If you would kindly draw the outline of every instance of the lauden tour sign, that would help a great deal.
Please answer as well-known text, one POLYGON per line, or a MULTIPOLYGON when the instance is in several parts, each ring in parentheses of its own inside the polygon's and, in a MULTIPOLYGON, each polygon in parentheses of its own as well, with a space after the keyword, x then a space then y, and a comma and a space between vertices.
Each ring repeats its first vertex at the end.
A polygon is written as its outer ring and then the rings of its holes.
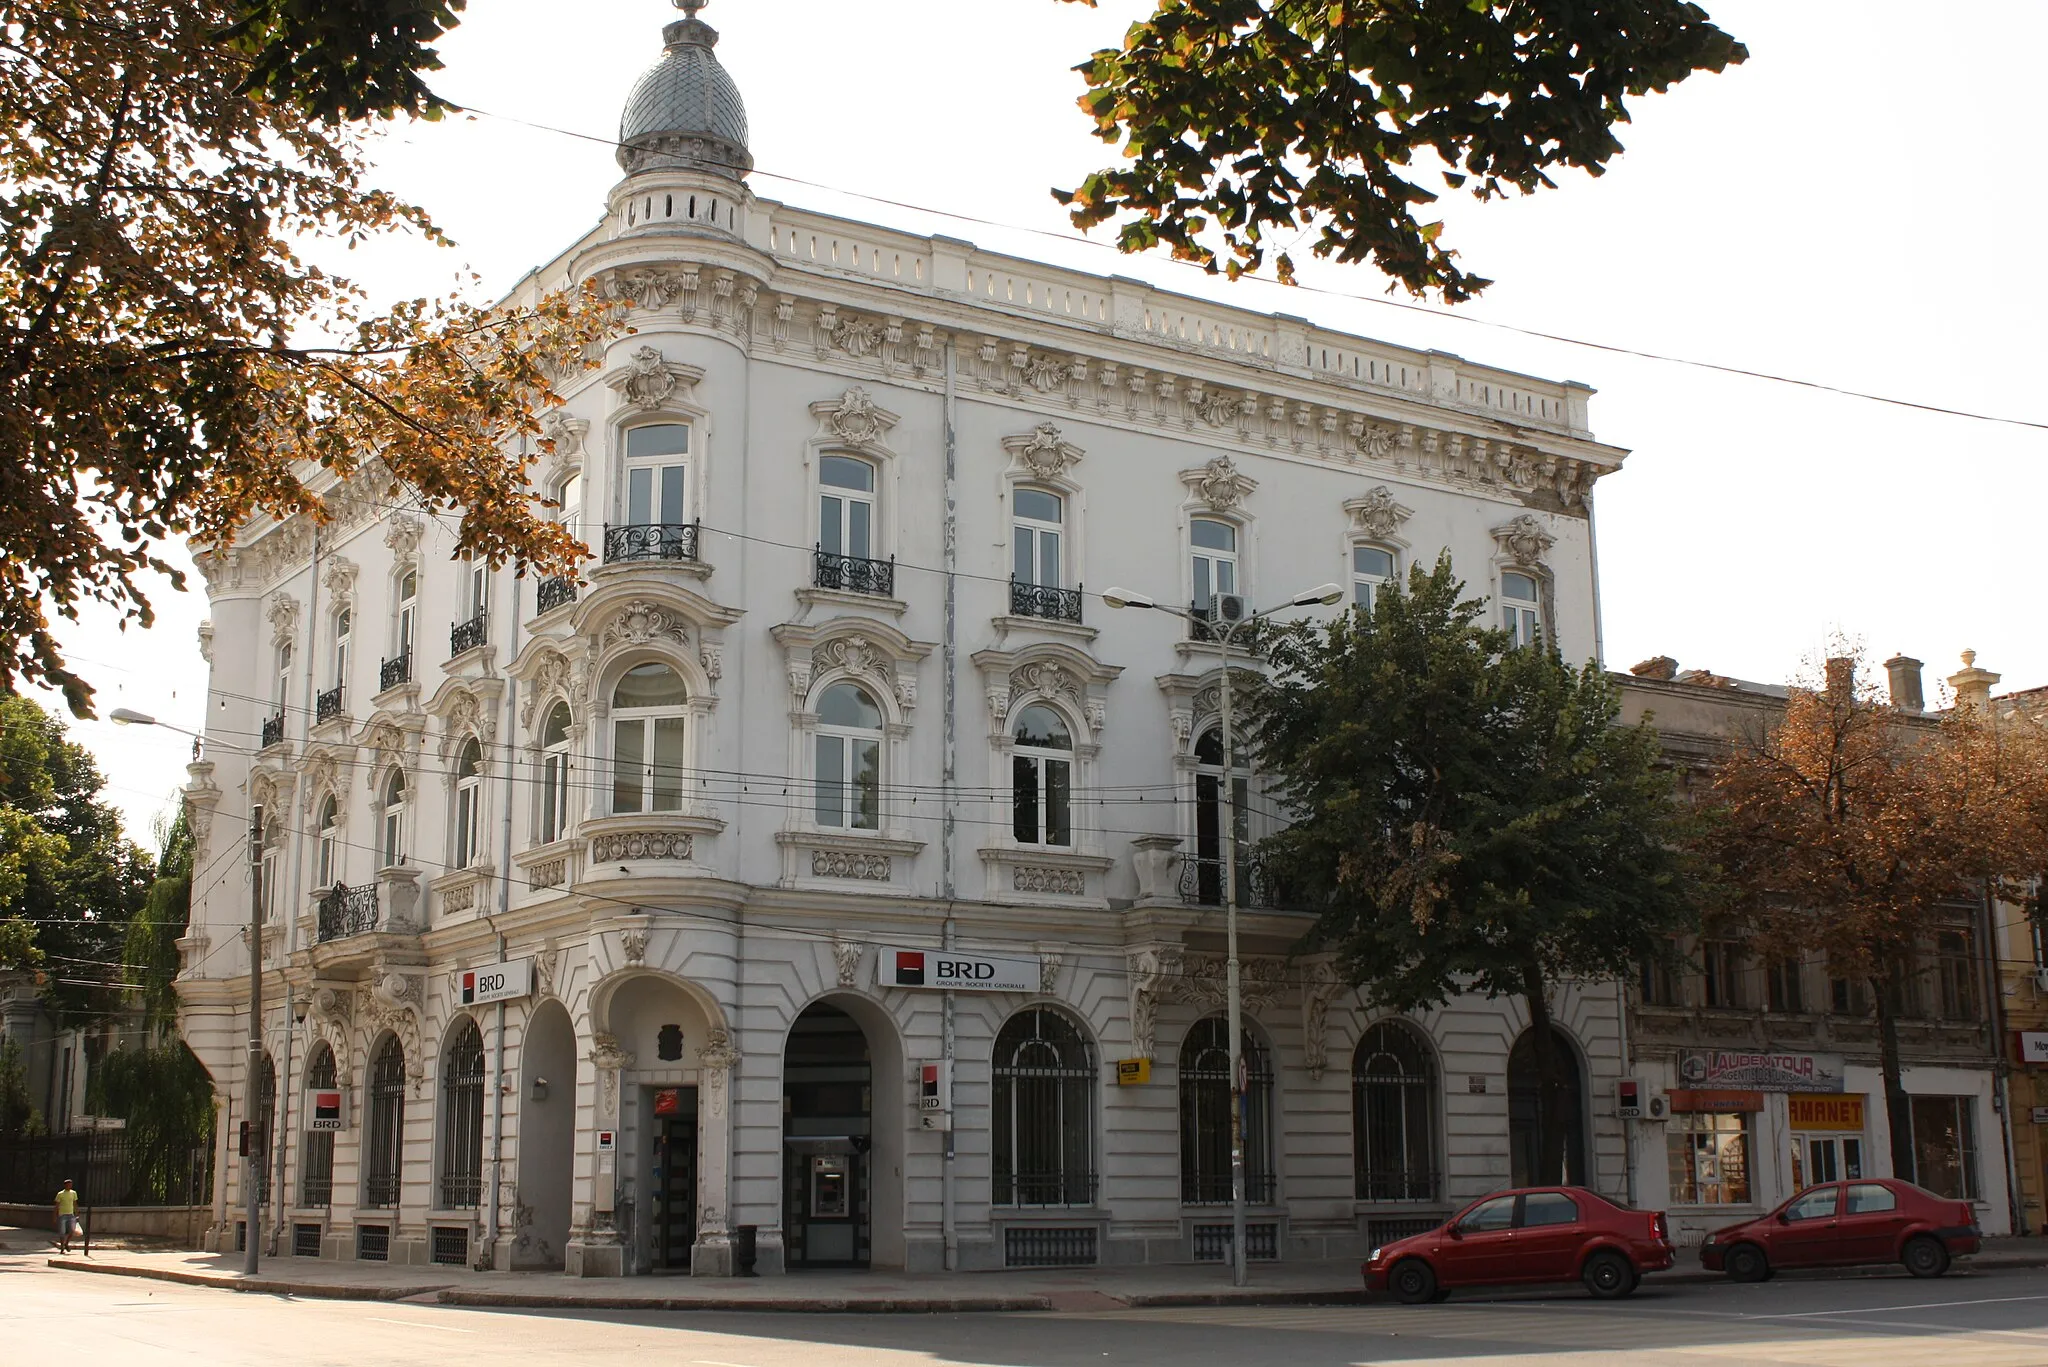
POLYGON ((1844 1091, 1844 1061, 1840 1055, 1720 1050, 1684 1051, 1680 1061, 1680 1075, 1683 1087, 1695 1089, 1739 1089, 1776 1092, 1831 1093, 1844 1091))
POLYGON ((1037 992, 1041 970, 1037 958, 977 954, 963 952, 883 947, 877 955, 879 985, 886 987, 995 992, 1037 992))

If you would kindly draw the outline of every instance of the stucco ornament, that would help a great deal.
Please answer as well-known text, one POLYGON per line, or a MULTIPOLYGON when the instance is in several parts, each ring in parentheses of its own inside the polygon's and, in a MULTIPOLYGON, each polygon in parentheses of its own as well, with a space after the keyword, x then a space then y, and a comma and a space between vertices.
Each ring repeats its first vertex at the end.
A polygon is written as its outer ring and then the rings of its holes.
POLYGON ((1065 440, 1059 428, 1051 422, 1041 423, 1030 435, 1006 439, 1004 445, 1013 451, 1028 473, 1039 480, 1057 481, 1084 456, 1082 449, 1065 440))
POLYGON ((658 604, 644 600, 633 600, 612 617, 602 630, 599 647, 606 651, 619 644, 642 645, 664 638, 679 644, 686 640, 685 623, 676 613, 658 604))
POLYGON ((713 1026, 708 1034, 707 1041, 698 1051, 709 1111, 714 1119, 723 1117, 726 1107, 727 1085, 731 1069, 740 1061, 740 1054, 732 1044, 728 1033, 723 1027, 713 1026))
POLYGON ((1524 513, 1516 516, 1506 523, 1496 527, 1491 531, 1502 553, 1516 563, 1524 565, 1540 565, 1557 540, 1533 514, 1524 513))
POLYGON ((836 940, 831 943, 835 962, 837 986, 844 989, 853 988, 856 984, 859 966, 864 953, 864 946, 856 942, 836 940))
POLYGON ((1327 1065, 1327 1027, 1328 1007, 1342 987, 1332 962, 1323 958, 1308 964, 1302 994, 1303 1032, 1303 1061, 1313 1080, 1319 1081, 1327 1065))
POLYGON ((869 393, 863 388, 856 386, 846 390, 836 406, 829 411, 826 420, 832 432, 840 439, 856 445, 870 445, 879 441, 884 431, 884 423, 869 393))
POLYGON ((530 730, 541 704, 558 696, 568 696, 572 690, 573 669, 568 659, 558 652, 548 651, 541 655, 534 669, 529 689, 521 704, 520 724, 522 728, 530 730))
POLYGON ((883 340, 882 331, 874 321, 849 314, 837 321, 830 332, 833 343, 852 357, 861 358, 877 348, 883 340))
POLYGON ((1204 419, 1213 426, 1229 426, 1235 423, 1246 401, 1237 394, 1227 391, 1218 391, 1197 400, 1192 392, 1189 399, 1197 403, 1204 419))
POLYGON ((644 963, 650 935, 647 929, 634 929, 620 932, 620 945, 623 956, 628 964, 639 965, 644 963))
POLYGON ((1026 382, 1041 393, 1049 392, 1062 386, 1068 377, 1068 363, 1059 357, 1045 354, 1033 354, 1027 356, 1022 363, 1021 372, 1026 382))
POLYGON ((821 670, 842 669, 855 676, 875 676, 881 673, 881 666, 885 656, 883 651, 865 636, 853 634, 826 642, 815 650, 813 657, 814 668, 821 670))
POLYGON ((1357 530, 1375 538, 1389 538, 1412 516, 1413 510, 1399 503, 1385 486, 1378 486, 1361 497, 1347 501, 1344 506, 1357 530))
POLYGON ((584 453, 584 443, 589 424, 586 420, 569 416, 562 408, 550 408, 543 416, 540 423, 542 436, 554 443, 553 454, 558 462, 567 463, 579 461, 584 453))
POLYGON ((1396 434, 1392 429, 1376 424, 1364 428, 1357 436, 1356 445, 1361 454, 1374 459, 1385 459, 1391 455, 1396 441, 1396 434))
POLYGON ((1215 510, 1226 511, 1236 508, 1257 486, 1257 482, 1239 471, 1228 455, 1219 455, 1199 469, 1182 472, 1182 478, 1198 500, 1215 510))
POLYGON ((423 533, 423 522, 418 516, 405 512, 398 512, 391 515, 387 521, 385 540, 387 546, 402 560, 416 551, 423 533))
POLYGON ((632 353, 629 370, 617 386, 628 400, 643 410, 659 409, 674 392, 677 383, 675 375, 669 370, 661 352, 653 345, 643 345, 632 353))
POLYGON ((280 593, 272 598, 267 609, 267 616, 272 628, 274 643, 279 646, 290 644, 296 638, 301 605, 292 596, 280 593))

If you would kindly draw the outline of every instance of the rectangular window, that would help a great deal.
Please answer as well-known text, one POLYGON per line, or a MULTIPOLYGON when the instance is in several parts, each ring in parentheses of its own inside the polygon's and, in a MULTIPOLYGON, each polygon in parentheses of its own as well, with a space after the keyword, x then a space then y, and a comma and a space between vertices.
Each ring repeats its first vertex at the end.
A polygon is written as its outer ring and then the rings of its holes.
POLYGON ((1237 574, 1237 529, 1231 524, 1208 518, 1195 518, 1190 523, 1193 606, 1197 612, 1209 612, 1214 596, 1239 593, 1237 574))
POLYGON ((627 521, 634 525, 666 524, 678 525, 684 522, 684 466, 676 465, 636 465, 627 471, 627 521))
POLYGON ((1939 1014, 1942 1020, 1953 1022, 1974 1022, 1978 1016, 1975 969, 1971 935, 1967 928, 1940 932, 1936 937, 1936 984, 1939 1014))
POLYGON ((1542 637, 1538 581, 1530 574, 1513 571, 1503 571, 1500 582, 1500 599, 1502 610, 1502 624, 1515 647, 1533 646, 1542 637))
POLYGON ((864 559, 874 558, 873 521, 873 497, 876 483, 874 467, 864 461, 837 455, 828 455, 820 458, 820 496, 819 547, 824 553, 864 559))
POLYGON ((854 737, 819 735, 816 744, 816 819, 821 826, 872 830, 879 828, 879 742, 854 737))
POLYGON ((1850 977, 1831 977, 1830 982, 1830 1009, 1833 1014, 1854 1017, 1862 1017, 1870 1014, 1869 999, 1864 980, 1850 977))
POLYGON ((681 811, 685 768, 685 717, 658 717, 614 720, 613 771, 613 813, 672 812, 681 811))
POLYGON ((1800 962, 1792 959, 1783 959, 1772 962, 1767 972, 1768 1008, 1775 1013, 1798 1013, 1804 1010, 1800 962))
POLYGON ((539 843, 551 843, 562 835, 565 824, 568 805, 567 781, 568 757, 565 752, 555 752, 546 755, 542 783, 539 843))
POLYGON ((642 793, 646 764, 644 723, 639 720, 615 721, 613 752, 613 789, 612 812, 619 814, 636 814, 642 811, 642 793))
POLYGON ((1354 605, 1368 612, 1372 610, 1374 598, 1379 589, 1394 579, 1395 559, 1391 552, 1377 546, 1362 545, 1353 547, 1353 587, 1354 605))
POLYGON ((1071 764, 1065 760, 1016 754, 1013 758, 1014 838, 1021 843, 1066 846, 1072 845, 1071 820, 1071 764))
POLYGON ((1061 547, 1063 504, 1058 496, 1038 490, 1018 489, 1013 492, 1013 574, 1018 583, 1051 588, 1062 586, 1061 547))
POLYGON ((1719 1008, 1743 1008, 1746 1004, 1742 978, 1742 949, 1735 941, 1710 941, 1701 942, 1700 949, 1705 1006, 1719 1008))
POLYGON ((1974 1121, 1975 1098, 1966 1096, 1913 1096, 1909 1100, 1916 1183, 1942 1197, 1973 1201, 1979 1194, 1977 1142, 1974 1121))
POLYGON ((1667 963, 1656 961, 1644 963, 1641 969, 1640 989, 1643 1005, 1656 1007, 1675 1007, 1683 1005, 1676 976, 1667 963))
POLYGON ((1675 1114, 1666 1125, 1671 1203, 1678 1205, 1738 1205, 1750 1202, 1749 1154, 1750 1150, 1750 1116, 1746 1113, 1675 1114))

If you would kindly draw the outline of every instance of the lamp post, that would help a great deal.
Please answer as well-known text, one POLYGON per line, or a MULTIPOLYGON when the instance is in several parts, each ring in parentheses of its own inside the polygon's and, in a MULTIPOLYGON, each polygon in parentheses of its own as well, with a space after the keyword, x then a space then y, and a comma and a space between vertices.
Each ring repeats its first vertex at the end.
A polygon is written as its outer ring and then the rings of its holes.
POLYGON ((1248 1281, 1246 1245, 1246 1186, 1243 1112, 1246 1083, 1242 1053, 1242 1000, 1237 923, 1238 901, 1236 833, 1238 817, 1234 781, 1233 689, 1229 654, 1238 632, 1285 609, 1333 604, 1343 599, 1343 589, 1337 584, 1327 583, 1267 609, 1240 614, 1233 620, 1198 616, 1195 611, 1164 606, 1147 596, 1114 587, 1102 593, 1105 606, 1160 611, 1198 626, 1218 643, 1221 666, 1220 713, 1223 776, 1220 786, 1223 806, 1222 837, 1227 952, 1226 987, 1229 1074, 1232 1100, 1229 1131, 1232 1222, 1231 1270, 1233 1285, 1244 1286, 1248 1281))
MULTIPOLYGON (((263 1160, 262 1137, 255 1132, 254 1121, 260 1109, 260 1077, 263 1063, 262 1022, 262 954, 263 914, 261 877, 263 814, 261 806, 252 806, 248 853, 251 877, 251 896, 249 933, 250 961, 247 1057, 245 1068, 244 1122, 250 1126, 249 1141, 244 1145, 242 1179, 245 1202, 244 1271, 251 1276, 258 1271, 261 1210, 258 1169, 263 1160)), ((202 739, 196 731, 159 721, 150 715, 122 707, 112 710, 109 719, 118 725, 158 726, 202 739)))

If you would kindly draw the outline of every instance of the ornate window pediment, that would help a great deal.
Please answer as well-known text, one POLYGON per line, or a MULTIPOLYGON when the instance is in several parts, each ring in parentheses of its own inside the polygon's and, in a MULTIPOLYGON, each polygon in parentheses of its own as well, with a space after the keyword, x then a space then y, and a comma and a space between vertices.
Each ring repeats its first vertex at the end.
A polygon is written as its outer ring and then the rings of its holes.
POLYGON ((838 398, 814 402, 808 407, 821 426, 821 435, 826 441, 884 453, 888 451, 888 435, 900 420, 900 416, 878 405, 862 386, 851 386, 838 398))
POLYGON ((1004 438, 1001 445, 1011 455, 1017 474, 1027 478, 1053 484, 1067 484, 1068 471, 1086 455, 1082 449, 1065 439, 1057 426, 1049 421, 1038 425, 1033 432, 1004 438))
POLYGON ((695 385, 705 373, 698 368, 667 360, 659 349, 651 344, 643 344, 632 352, 626 365, 612 369, 605 377, 605 384, 619 394, 623 403, 644 412, 652 412, 690 402, 695 385))
POLYGON ((1239 471, 1228 454, 1216 456, 1202 467, 1180 471, 1180 479, 1189 489, 1195 501, 1211 509, 1222 512, 1234 511, 1258 486, 1258 482, 1239 471))
POLYGON ((1533 567, 1542 565, 1557 540, 1534 514, 1523 513, 1492 529, 1502 557, 1513 564, 1533 567))
POLYGON ((498 717, 498 700, 503 688, 502 679, 481 679, 477 680, 449 680, 426 705, 425 711, 441 720, 441 733, 436 752, 445 765, 464 738, 475 737, 486 748, 495 742, 498 717))
POLYGON ((1346 501, 1343 505, 1355 531, 1376 540, 1394 540, 1407 520, 1413 515, 1413 510, 1397 501, 1385 485, 1374 488, 1364 495, 1346 501))
POLYGON ((818 682, 830 674, 863 682, 893 703, 894 722, 900 723, 917 704, 917 665, 933 651, 933 644, 915 641, 889 625, 863 618, 841 618, 818 624, 782 624, 771 633, 785 651, 792 712, 805 710, 818 682))
POLYGON ((1101 664, 1080 650, 1060 643, 1045 643, 1014 650, 985 650, 972 655, 972 661, 981 672, 992 732, 1004 733, 1007 718, 1015 711, 1035 701, 1049 702, 1085 730, 1087 744, 1096 743, 1106 722, 1107 688, 1122 673, 1122 667, 1101 664))

